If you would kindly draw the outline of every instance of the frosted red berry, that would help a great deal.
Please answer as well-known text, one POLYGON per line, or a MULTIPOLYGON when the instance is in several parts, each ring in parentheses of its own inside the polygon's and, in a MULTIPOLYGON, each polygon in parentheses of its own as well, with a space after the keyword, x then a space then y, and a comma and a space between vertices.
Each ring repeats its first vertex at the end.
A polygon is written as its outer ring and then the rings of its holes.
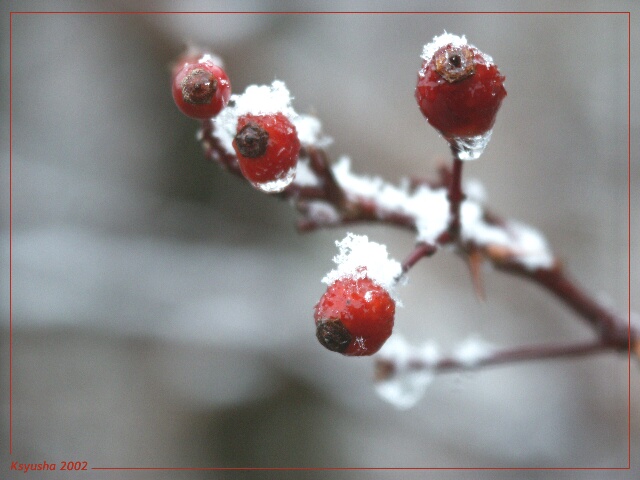
POLYGON ((193 118, 204 119, 215 117, 228 103, 231 93, 231 85, 227 75, 223 69, 209 61, 204 61, 195 63, 186 63, 180 68, 174 68, 172 91, 174 100, 179 109, 186 115, 193 118))
POLYGON ((270 192, 281 191, 293 180, 300 149, 300 144, 295 127, 283 113, 259 115, 249 114, 238 117, 237 132, 233 142, 233 147, 237 155, 239 166, 243 175, 257 188, 270 192))
POLYGON ((327 349, 349 356, 365 356, 375 354, 390 336, 393 328, 395 311, 395 302, 386 289, 365 276, 364 278, 344 277, 337 280, 328 287, 325 293, 315 307, 314 316, 316 327, 316 336, 319 342, 327 349))
POLYGON ((431 125, 439 131, 446 139, 459 138, 466 138, 484 135, 492 129, 498 111, 506 92, 503 84, 505 77, 501 75, 497 67, 475 48, 469 45, 455 45, 450 43, 438 49, 429 60, 425 60, 419 73, 415 96, 421 111, 431 125))

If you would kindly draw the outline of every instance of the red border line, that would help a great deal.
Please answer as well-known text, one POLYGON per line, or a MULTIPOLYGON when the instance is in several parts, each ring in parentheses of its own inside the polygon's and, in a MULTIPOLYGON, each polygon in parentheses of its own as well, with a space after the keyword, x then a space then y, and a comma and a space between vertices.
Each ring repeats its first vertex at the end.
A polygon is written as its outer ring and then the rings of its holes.
POLYGON ((12 62, 13 58, 12 41, 12 12, 10 12, 9 19, 10 47, 10 63, 9 96, 10 94, 9 105, 10 120, 9 127, 9 454, 12 455, 13 449, 13 369, 12 361, 13 357, 13 328, 12 279, 12 225, 13 199, 12 182, 13 178, 12 173, 12 148, 13 144, 12 125, 12 62))
POLYGON ((487 15, 522 15, 526 14, 547 15, 585 15, 618 14, 630 14, 630 12, 620 11, 548 11, 544 12, 536 11, 380 11, 376 12, 366 11, 122 11, 116 12, 102 11, 20 11, 10 13, 17 14, 40 15, 140 15, 158 14, 161 15, 176 14, 180 15, 199 14, 248 14, 271 15, 379 15, 414 15, 418 14, 441 15, 456 15, 460 14, 487 15))
POLYGON ((448 471, 551 471, 625 471, 630 469, 625 467, 543 467, 456 467, 91 467, 91 470, 102 471, 423 471, 427 470, 448 471))
POLYGON ((525 14, 548 15, 561 15, 626 14, 627 18, 628 50, 628 93, 627 172, 627 201, 628 221, 627 230, 628 284, 627 288, 629 325, 628 366, 628 467, 574 467, 542 468, 528 467, 519 468, 463 467, 374 467, 368 468, 346 467, 309 468, 295 467, 204 467, 200 468, 178 467, 92 467, 91 470, 102 471, 257 471, 345 471, 360 470, 381 471, 404 470, 410 471, 421 470, 491 470, 495 471, 510 470, 539 470, 562 471, 566 470, 613 471, 631 469, 631 345, 630 341, 631 317, 631 130, 631 12, 617 11, 559 11, 555 12, 517 11, 441 11, 435 12, 425 11, 405 12, 391 11, 385 12, 335 11, 264 12, 256 11, 123 11, 116 12, 100 11, 69 11, 13 11, 9 13, 10 61, 9 78, 9 112, 10 116, 9 129, 9 455, 13 454, 13 287, 12 279, 13 265, 12 223, 13 217, 13 120, 12 111, 13 61, 13 15, 148 15, 227 14, 306 15, 310 14, 331 15, 360 14, 387 15, 410 15, 421 14, 440 15, 481 14, 520 15, 525 14))
POLYGON ((628 468, 631 469, 631 266, 631 169, 631 14, 627 11, 628 33, 628 123, 628 141, 627 145, 628 153, 627 179, 628 183, 627 187, 628 203, 628 222, 627 226, 628 230, 628 284, 627 288, 628 304, 628 318, 629 322, 628 333, 628 420, 628 468))

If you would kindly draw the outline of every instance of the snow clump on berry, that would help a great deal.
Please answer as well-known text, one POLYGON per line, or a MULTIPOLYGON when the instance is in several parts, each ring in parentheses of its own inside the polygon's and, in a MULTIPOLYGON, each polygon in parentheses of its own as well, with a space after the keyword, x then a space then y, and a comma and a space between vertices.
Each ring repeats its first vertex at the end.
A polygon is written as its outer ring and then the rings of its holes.
POLYGON ((235 154, 232 143, 237 131, 238 118, 247 114, 256 115, 269 115, 281 113, 296 127, 298 138, 302 145, 314 145, 320 147, 324 147, 331 143, 331 138, 322 135, 321 123, 317 118, 307 115, 299 115, 291 105, 292 97, 284 82, 276 80, 270 85, 249 85, 243 94, 232 94, 228 104, 213 121, 215 127, 214 134, 228 153, 235 154))
POLYGON ((402 271, 401 263, 389 257, 386 246, 369 240, 367 236, 348 233, 344 239, 335 243, 340 252, 333 259, 337 266, 322 279, 323 284, 331 285, 337 280, 347 277, 358 279, 367 277, 388 291, 399 306, 398 300, 394 294, 394 288, 402 271))
POLYGON ((305 145, 314 146, 318 148, 324 148, 328 146, 333 142, 332 138, 322 134, 322 125, 320 121, 316 116, 301 114, 290 119, 296 128, 301 145, 305 145))

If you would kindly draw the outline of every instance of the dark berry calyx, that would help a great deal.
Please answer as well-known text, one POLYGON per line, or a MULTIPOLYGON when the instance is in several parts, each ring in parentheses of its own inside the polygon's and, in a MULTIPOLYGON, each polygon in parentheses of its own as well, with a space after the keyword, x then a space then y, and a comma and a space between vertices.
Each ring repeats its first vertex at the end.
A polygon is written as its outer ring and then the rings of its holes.
POLYGON ((182 95, 185 102, 192 104, 199 105, 210 103, 216 92, 218 84, 217 80, 211 72, 201 68, 198 68, 191 71, 181 82, 182 95))
POLYGON ((330 319, 326 321, 318 324, 316 330, 316 336, 319 342, 328 350, 340 353, 344 353, 353 339, 350 333, 341 321, 336 319, 330 319))
POLYGON ((464 79, 474 74, 475 70, 474 54, 470 46, 464 45, 457 47, 449 45, 435 52, 434 59, 437 73, 450 83, 456 82, 464 79))
POLYGON ((235 140, 239 153, 243 156, 249 158, 257 158, 263 156, 266 152, 269 139, 269 133, 263 128, 256 123, 250 122, 245 125, 236 135, 235 140))

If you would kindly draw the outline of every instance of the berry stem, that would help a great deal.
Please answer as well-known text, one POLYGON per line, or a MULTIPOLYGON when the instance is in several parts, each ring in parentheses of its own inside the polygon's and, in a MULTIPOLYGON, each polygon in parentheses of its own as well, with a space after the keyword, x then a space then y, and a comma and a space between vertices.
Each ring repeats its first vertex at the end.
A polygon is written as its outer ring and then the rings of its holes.
POLYGON ((465 197, 463 193, 461 184, 462 180, 462 174, 463 162, 458 156, 458 152, 457 148, 452 146, 451 148, 454 155, 452 173, 447 197, 450 203, 450 214, 451 216, 448 231, 451 240, 456 240, 459 238, 460 230, 460 205, 465 197))
POLYGON ((198 133, 198 138, 202 145, 206 158, 221 165, 224 169, 239 177, 243 177, 236 156, 228 153, 222 147, 218 138, 214 135, 215 127, 210 119, 206 119, 201 121, 201 128, 198 133))
POLYGON ((435 245, 424 242, 418 242, 413 250, 402 263, 402 272, 398 279, 405 275, 408 271, 424 257, 432 256, 437 251, 437 247, 435 245))
POLYGON ((331 168, 326 152, 322 149, 311 147, 307 147, 306 152, 309 159, 309 163, 311 168, 321 180, 326 195, 326 199, 341 212, 352 214, 353 207, 348 201, 344 191, 337 181, 331 168))

